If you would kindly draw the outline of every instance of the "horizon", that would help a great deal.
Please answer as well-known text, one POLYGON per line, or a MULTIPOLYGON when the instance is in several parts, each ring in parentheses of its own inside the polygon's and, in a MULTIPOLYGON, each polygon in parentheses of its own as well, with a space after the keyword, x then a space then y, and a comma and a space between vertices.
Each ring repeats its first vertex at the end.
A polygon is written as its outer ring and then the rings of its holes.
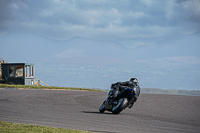
POLYGON ((86 0, 82 1, 72 0, 68 1, 58 0, 47 0, 41 1, 37 0, 33 1, 26 1, 20 0, 16 1, 8 0, 1 0, 0 5, 0 57, 9 62, 31 62, 35 63, 37 77, 43 81, 55 85, 85 87, 107 89, 111 83, 115 82, 128 80, 132 77, 137 77, 142 88, 146 87, 166 89, 200 89, 200 55, 199 51, 200 47, 200 9, 200 1, 196 0, 175 1, 171 0, 167 1, 153 0, 137 0, 133 1, 129 0, 113 1, 96 1, 86 0), (81 83, 76 85, 76 81, 81 83))
MULTIPOLYGON (((2 49, 1 55, 5 56, 7 62, 30 62, 35 64, 36 72, 36 77, 52 86, 98 88, 105 90, 109 88, 111 83, 129 80, 130 77, 137 77, 142 88, 150 88, 171 89, 180 90, 178 89, 189 90, 199 90, 199 74, 200 56, 197 48, 193 48, 197 46, 195 42, 199 40, 199 35, 196 36, 192 35, 185 36, 183 39, 193 39, 193 46, 189 46, 194 50, 190 52, 186 52, 178 53, 178 57, 176 51, 179 50, 179 42, 183 38, 175 39, 173 47, 168 48, 169 52, 162 54, 165 45, 159 43, 156 47, 144 47, 137 49, 137 53, 134 49, 127 48, 121 49, 121 44, 117 42, 102 40, 99 44, 99 40, 84 38, 75 38, 65 41, 58 41, 54 42, 51 38, 50 40, 40 35, 30 33, 18 34, 16 31, 11 34, 9 34, 0 39, 0 43, 6 43, 2 49), (33 49, 30 51, 21 49, 22 46, 25 49, 33 49), (9 55, 7 51, 11 47, 14 49, 10 49, 9 55), (56 48, 60 44, 60 49, 56 48), (16 50, 19 54, 14 54, 16 50), (33 55, 31 56, 22 56, 24 55, 33 55), (116 50, 121 52, 119 54, 116 50), (101 45, 103 41, 104 45, 101 45), (93 46, 88 48, 87 46, 93 46), (76 82, 79 82, 78 86, 76 82)), ((182 43, 182 49, 187 49, 188 42, 183 45, 182 43)))

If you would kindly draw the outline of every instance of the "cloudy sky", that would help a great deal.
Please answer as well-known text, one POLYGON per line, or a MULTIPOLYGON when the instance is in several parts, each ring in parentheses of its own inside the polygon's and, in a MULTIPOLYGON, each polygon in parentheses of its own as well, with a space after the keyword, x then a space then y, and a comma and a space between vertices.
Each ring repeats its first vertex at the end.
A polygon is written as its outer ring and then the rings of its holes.
POLYGON ((150 45, 163 40, 181 36, 187 34, 196 33, 194 32, 200 31, 200 0, 0 0, 0 37, 10 31, 34 32, 55 39, 66 40, 76 36, 99 39, 117 41, 128 47, 132 48, 136 46, 145 44, 150 45))

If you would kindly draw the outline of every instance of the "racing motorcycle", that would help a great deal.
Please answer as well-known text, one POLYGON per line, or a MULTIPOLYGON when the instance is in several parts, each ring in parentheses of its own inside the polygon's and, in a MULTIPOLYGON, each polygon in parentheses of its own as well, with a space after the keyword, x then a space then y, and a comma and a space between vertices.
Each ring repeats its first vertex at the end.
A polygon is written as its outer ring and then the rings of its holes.
POLYGON ((135 101, 135 97, 134 99, 135 92, 134 89, 126 88, 123 92, 119 93, 118 94, 116 98, 114 99, 110 98, 110 97, 114 92, 114 91, 111 87, 111 89, 108 93, 107 98, 100 107, 99 110, 100 113, 103 113, 105 111, 109 111, 113 113, 114 114, 118 114, 122 111, 128 107, 131 108, 131 103, 132 105, 135 101))

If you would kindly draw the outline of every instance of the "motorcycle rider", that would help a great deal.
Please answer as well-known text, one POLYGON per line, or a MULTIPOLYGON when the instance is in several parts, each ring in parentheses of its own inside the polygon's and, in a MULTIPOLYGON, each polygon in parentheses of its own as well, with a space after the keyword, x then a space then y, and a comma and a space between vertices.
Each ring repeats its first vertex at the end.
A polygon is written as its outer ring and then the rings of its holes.
POLYGON ((112 84, 111 85, 111 92, 112 90, 111 96, 110 94, 108 98, 111 99, 113 99, 113 102, 115 98, 116 100, 120 95, 121 94, 122 94, 124 90, 128 89, 132 89, 134 90, 133 95, 134 101, 133 103, 129 105, 129 107, 130 109, 133 105, 135 101, 136 103, 138 96, 139 98, 140 90, 140 89, 138 81, 136 78, 132 78, 128 81, 123 82, 119 82, 112 84))

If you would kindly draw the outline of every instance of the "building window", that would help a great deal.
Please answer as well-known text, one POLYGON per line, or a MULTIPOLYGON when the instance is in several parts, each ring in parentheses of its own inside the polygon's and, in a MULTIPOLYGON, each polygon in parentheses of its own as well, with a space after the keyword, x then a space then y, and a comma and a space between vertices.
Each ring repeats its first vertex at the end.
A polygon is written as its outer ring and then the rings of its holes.
POLYGON ((9 66, 9 75, 10 77, 14 77, 15 75, 15 66, 9 66))
POLYGON ((30 77, 30 70, 29 66, 25 66, 25 77, 30 77))
POLYGON ((28 65, 26 66, 25 67, 25 77, 33 77, 34 73, 33 66, 29 65, 28 65))
POLYGON ((33 77, 33 66, 30 66, 30 76, 33 77))
POLYGON ((24 70, 23 65, 18 65, 16 66, 9 66, 9 76, 12 77, 23 77, 23 68, 24 70))
POLYGON ((17 65, 16 68, 16 77, 23 77, 23 65, 17 65))

